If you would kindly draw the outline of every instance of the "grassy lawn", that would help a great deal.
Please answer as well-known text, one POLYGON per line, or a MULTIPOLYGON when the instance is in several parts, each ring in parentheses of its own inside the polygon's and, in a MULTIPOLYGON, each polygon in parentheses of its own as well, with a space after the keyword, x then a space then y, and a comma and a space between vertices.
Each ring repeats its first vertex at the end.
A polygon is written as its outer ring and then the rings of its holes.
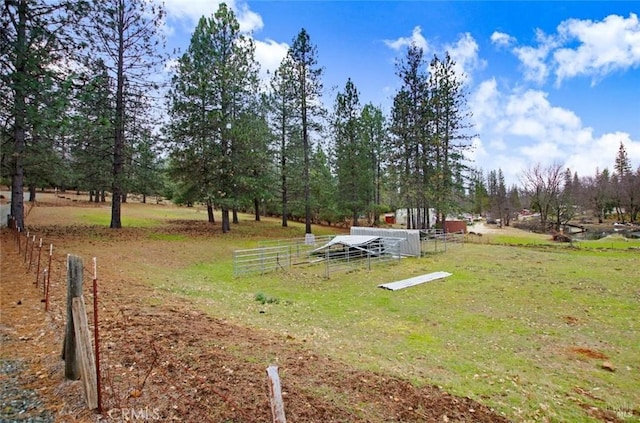
MULTIPOLYGON (((548 237, 529 233, 483 236, 481 242, 470 243, 421 258, 407 258, 393 264, 379 264, 372 269, 332 274, 330 279, 324 279, 324 268, 320 265, 257 276, 233 277, 232 253, 235 249, 256 247, 259 240, 303 237, 304 226, 291 221, 290 228, 281 228, 279 218, 254 222, 251 216, 241 215, 241 224, 232 226, 232 233, 201 236, 155 230, 173 219, 206 221, 206 210, 127 204, 122 218, 125 225, 141 227, 149 235, 126 242, 128 251, 153 251, 160 259, 148 262, 123 253, 122 269, 153 284, 159 290, 188 298, 196 308, 243 325, 289 335, 314 350, 362 368, 404 377, 416 384, 435 384, 454 394, 471 397, 498 410, 514 421, 597 421, 590 407, 616 412, 622 421, 637 421, 640 413, 640 242, 611 237, 601 240, 559 245, 548 241, 548 237), (394 292, 377 288, 378 284, 437 271, 451 272, 450 277, 394 292)), ((108 225, 109 208, 69 208, 61 211, 69 221, 108 225)), ((313 226, 317 236, 337 231, 313 226)), ((106 244, 100 248, 122 249, 122 244, 106 244)))
MULTIPOLYGON (((210 314, 268 330, 285 333, 326 354, 361 367, 402 376, 418 384, 436 384, 453 393, 477 399, 516 420, 590 421, 584 409, 592 406, 615 411, 632 422, 629 409, 637 412, 640 401, 640 317, 640 278, 638 274, 639 252, 627 247, 640 246, 638 242, 587 244, 579 248, 553 247, 539 237, 510 240, 517 245, 468 244, 445 253, 349 273, 337 273, 325 280, 322 266, 296 269, 292 272, 233 278, 230 245, 242 236, 235 231, 224 248, 211 241, 211 258, 178 270, 167 270, 159 287, 187 297, 210 314), (451 272, 454 276, 397 292, 378 289, 378 284, 440 270, 451 272), (606 361, 616 368, 614 373, 601 367, 606 361)), ((247 232, 255 237, 255 227, 247 232)))

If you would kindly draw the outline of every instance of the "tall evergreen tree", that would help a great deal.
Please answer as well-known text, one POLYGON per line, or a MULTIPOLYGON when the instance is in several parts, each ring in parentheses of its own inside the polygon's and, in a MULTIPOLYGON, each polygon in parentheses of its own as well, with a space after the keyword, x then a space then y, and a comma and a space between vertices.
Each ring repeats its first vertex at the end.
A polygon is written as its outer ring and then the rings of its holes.
POLYGON ((353 82, 349 79, 346 84, 343 92, 337 93, 332 122, 334 137, 334 157, 338 186, 338 196, 341 207, 348 212, 353 226, 358 226, 358 216, 365 212, 371 196, 370 183, 374 176, 370 161, 370 150, 365 137, 362 136, 361 111, 358 92, 353 82))
POLYGON ((613 183, 616 207, 616 211, 618 215, 618 220, 623 221, 627 214, 631 221, 635 221, 635 217, 640 209, 640 191, 636 175, 633 170, 625 148, 621 141, 615 160, 614 167, 614 174, 613 183))
POLYGON ((384 177, 385 165, 388 157, 387 144, 386 123, 385 118, 381 109, 369 103, 365 105, 360 116, 361 126, 361 135, 364 145, 367 146, 369 162, 369 173, 371 177, 369 184, 370 195, 369 213, 373 215, 373 222, 376 227, 380 222, 380 215, 382 211, 382 193, 384 182, 384 177))
POLYGON ((135 144, 131 160, 132 164, 131 191, 138 194, 142 195, 142 202, 146 203, 148 196, 154 195, 158 195, 163 191, 162 168, 162 162, 159 154, 157 150, 157 143, 150 128, 142 128, 142 132, 139 139, 135 144))
POLYGON ((480 169, 471 170, 469 194, 472 214, 483 215, 489 207, 489 195, 486 182, 484 176, 484 172, 480 169))
POLYGON ((498 171, 493 170, 489 172, 487 184, 488 191, 490 212, 493 219, 499 222, 501 226, 508 222, 508 201, 507 192, 502 171, 500 168, 498 171))
POLYGON ((111 228, 121 228, 121 204, 126 185, 127 137, 127 121, 132 118, 131 112, 138 109, 131 106, 131 101, 142 102, 150 100, 148 92, 153 90, 157 84, 150 80, 150 76, 164 60, 158 51, 161 41, 160 25, 164 15, 163 7, 141 0, 103 0, 94 3, 86 21, 87 39, 91 41, 91 53, 104 61, 114 84, 113 90, 114 104, 112 160, 112 183, 111 228))
POLYGON ((289 200, 291 193, 291 186, 301 179, 296 177, 294 163, 296 162, 297 152, 303 149, 298 145, 300 129, 299 121, 296 117, 297 101, 293 58, 289 52, 283 59, 278 68, 274 73, 270 81, 271 91, 270 97, 271 123, 272 129, 276 135, 277 143, 276 148, 279 166, 282 226, 287 228, 289 213, 289 200))
POLYGON ((85 70, 77 82, 78 88, 73 101, 70 127, 71 137, 69 154, 73 178, 73 184, 79 189, 85 189, 89 191, 93 201, 98 202, 100 198, 104 198, 103 193, 111 189, 111 174, 112 170, 114 106, 113 101, 113 92, 107 67, 101 59, 88 63, 85 70))
POLYGON ((234 210, 239 204, 243 184, 240 179, 247 176, 241 168, 251 156, 256 164, 257 157, 246 154, 251 145, 247 140, 252 134, 244 129, 242 122, 256 121, 247 114, 255 102, 257 90, 257 64, 254 57, 254 45, 250 39, 240 33, 239 25, 234 13, 222 2, 212 18, 202 17, 195 30, 188 50, 179 60, 170 95, 170 118, 169 133, 175 147, 172 156, 175 169, 182 179, 194 185, 193 189, 199 191, 198 199, 207 202, 209 221, 213 221, 213 202, 220 205, 222 212, 222 228, 225 233, 230 230, 229 210, 234 210))
POLYGON ((435 168, 431 182, 434 193, 434 202, 440 223, 444 224, 447 214, 457 209, 455 192, 461 188, 456 176, 466 170, 464 164, 465 152, 470 149, 472 135, 469 131, 471 127, 470 119, 471 113, 468 108, 467 99, 462 80, 462 75, 458 75, 455 70, 455 63, 447 52, 443 61, 435 55, 430 64, 429 92, 430 96, 430 108, 433 121, 430 145, 435 168))
POLYGON ((404 194, 409 217, 409 228, 414 222, 410 212, 415 209, 417 213, 415 220, 418 227, 430 226, 428 209, 436 207, 438 223, 443 226, 446 215, 460 208, 459 204, 464 196, 464 153, 470 146, 470 114, 467 108, 467 102, 460 75, 455 73, 455 64, 448 54, 441 61, 437 56, 432 60, 427 71, 422 49, 415 45, 408 48, 405 60, 398 63, 396 72, 403 84, 394 100, 392 130, 395 155, 391 157, 396 167, 403 170, 397 174, 401 176, 400 189, 404 194))
POLYGON ((408 228, 430 226, 428 221, 430 203, 432 196, 430 181, 433 170, 433 166, 430 153, 428 132, 431 118, 428 106, 429 96, 427 89, 427 76, 423 50, 414 44, 409 47, 404 61, 399 61, 396 66, 396 73, 402 81, 402 87, 394 99, 392 131, 394 135, 392 142, 392 149, 395 153, 390 157, 400 171, 396 172, 400 177, 400 189, 403 195, 408 217, 408 228), (414 209, 418 215, 413 216, 414 209))
POLYGON ((51 151, 42 143, 51 141, 39 139, 45 126, 50 127, 50 122, 40 121, 44 97, 41 95, 48 90, 43 84, 51 81, 55 71, 51 64, 70 53, 76 46, 70 33, 84 4, 68 1, 17 0, 3 2, 0 23, 2 30, 2 37, 0 41, 0 89, 4 106, 3 121, 3 169, 11 176, 11 214, 19 228, 24 228, 24 202, 25 166, 32 164, 25 161, 29 153, 29 143, 43 151, 51 151), (4 147, 9 147, 7 154, 4 147))
POLYGON ((330 164, 326 152, 317 145, 311 157, 310 182, 311 200, 312 198, 311 207, 313 219, 319 222, 325 222, 330 225, 343 219, 343 215, 340 213, 336 194, 338 191, 336 178, 331 170, 330 164))
POLYGON ((323 89, 321 78, 323 70, 317 66, 317 48, 312 42, 307 32, 303 27, 294 40, 289 53, 293 60, 297 105, 300 122, 301 135, 303 148, 303 158, 304 162, 303 169, 305 214, 305 234, 312 234, 311 225, 310 173, 310 156, 312 149, 312 141, 310 135, 312 131, 318 131, 320 127, 317 119, 323 114, 320 98, 323 89))

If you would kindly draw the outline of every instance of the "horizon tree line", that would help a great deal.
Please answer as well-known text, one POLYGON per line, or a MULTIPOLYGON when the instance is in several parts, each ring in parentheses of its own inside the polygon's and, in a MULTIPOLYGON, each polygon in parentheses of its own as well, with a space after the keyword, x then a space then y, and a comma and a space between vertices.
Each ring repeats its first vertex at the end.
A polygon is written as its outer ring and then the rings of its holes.
POLYGON ((484 172, 468 167, 465 155, 474 135, 464 82, 449 54, 427 60, 419 47, 412 45, 397 63, 396 73, 401 82, 388 117, 373 103, 362 104, 356 84, 351 78, 337 94, 330 112, 323 107, 323 69, 318 63, 318 51, 304 27, 294 38, 286 55, 266 85, 260 83, 253 41, 240 31, 234 12, 223 2, 213 16, 200 18, 186 51, 178 57, 168 84, 155 76, 166 61, 160 29, 165 10, 141 0, 109 0, 106 8, 88 2, 15 0, 3 4, 1 99, 10 106, 1 110, 1 177, 12 185, 11 216, 24 228, 24 188, 33 202, 39 186, 88 191, 92 201, 104 201, 111 194, 111 228, 121 228, 121 205, 130 193, 168 196, 178 204, 205 204, 209 221, 215 224, 214 209, 221 210, 223 232, 229 232, 240 211, 252 211, 258 221, 262 215, 281 215, 283 227, 292 219, 305 222, 305 234, 312 234, 312 223, 380 224, 380 213, 404 207, 412 214, 411 228, 442 226, 447 218, 464 212, 491 213, 508 226, 515 210, 526 206, 540 212, 542 227, 569 221, 580 207, 593 209, 600 221, 613 210, 619 220, 638 221, 640 167, 634 171, 621 143, 612 174, 605 168, 592 177, 580 177, 556 164, 547 168, 537 165, 524 171, 520 187, 505 187, 501 169, 484 172), (162 101, 168 114, 164 119, 152 111, 162 101), (429 208, 436 211, 435 222, 430 221, 429 208))

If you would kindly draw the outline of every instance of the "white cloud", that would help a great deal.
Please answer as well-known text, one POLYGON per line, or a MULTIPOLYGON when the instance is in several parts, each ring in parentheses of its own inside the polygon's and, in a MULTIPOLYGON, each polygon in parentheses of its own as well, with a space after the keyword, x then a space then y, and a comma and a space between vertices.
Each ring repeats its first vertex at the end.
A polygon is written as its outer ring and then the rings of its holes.
POLYGON ((516 42, 516 38, 505 33, 497 31, 494 31, 490 38, 492 43, 499 46, 508 47, 512 45, 516 42))
POLYGON ((414 44, 418 47, 422 48, 425 53, 429 50, 428 42, 427 41, 422 34, 422 30, 420 26, 415 26, 410 37, 401 37, 395 40, 384 40, 384 43, 389 47, 395 50, 399 50, 405 47, 408 47, 414 44))
MULTIPOLYGON (((213 15, 217 11, 219 4, 223 1, 217 0, 165 0, 164 3, 169 19, 173 18, 178 21, 187 21, 186 24, 193 28, 202 16, 209 17, 213 15)), ((262 29, 263 23, 261 16, 250 10, 248 5, 244 2, 230 1, 226 1, 227 5, 234 11, 242 32, 248 33, 262 29)))
POLYGON ((184 19, 188 20, 190 24, 195 25, 202 16, 210 17, 217 9, 220 1, 202 0, 165 0, 164 4, 169 18, 184 19))
POLYGON ((240 27, 240 31, 247 33, 257 31, 263 28, 264 24, 260 15, 250 10, 247 4, 244 3, 236 6, 235 10, 240 27))
POLYGON ((613 132, 596 135, 591 127, 585 125, 580 118, 572 110, 552 105, 546 92, 532 89, 526 90, 518 88, 502 92, 494 78, 481 82, 470 97, 470 106, 474 113, 474 123, 480 137, 472 142, 481 149, 473 154, 477 166, 482 168, 486 171, 501 168, 509 184, 516 183, 524 170, 538 163, 545 166, 555 162, 562 163, 580 176, 592 176, 596 169, 612 168, 620 143, 623 142, 634 168, 640 165, 640 139, 633 140, 627 132, 613 132))
POLYGON ((556 63, 556 80, 559 84, 564 79, 583 75, 592 77, 594 81, 612 72, 640 66, 640 22, 633 12, 627 19, 616 15, 610 15, 600 22, 572 19, 562 22, 558 27, 559 36, 566 42, 576 42, 580 44, 575 48, 560 48, 554 52, 553 57, 556 63))
POLYGON ((270 39, 264 40, 266 41, 255 40, 255 55, 256 59, 261 66, 261 79, 265 82, 268 78, 267 72, 273 73, 278 67, 283 59, 286 55, 289 47, 286 43, 279 43, 270 39))
MULTIPOLYGON (((513 52, 521 62, 525 79, 543 84, 553 72, 557 84, 561 84, 563 80, 581 76, 591 77, 593 84, 613 72, 640 67, 640 22, 636 14, 631 13, 628 18, 616 15, 610 15, 600 21, 569 19, 560 23, 555 34, 546 35, 540 28, 536 30, 536 46, 519 45, 513 48, 513 52)), ((493 44, 504 45, 515 41, 506 34, 494 32, 491 37, 493 44)))
POLYGON ((451 57, 455 62, 455 70, 457 75, 464 75, 468 84, 471 80, 472 70, 481 69, 486 66, 486 61, 480 59, 478 54, 479 50, 479 46, 473 37, 468 33, 463 33, 455 44, 447 45, 445 47, 446 51, 448 51, 451 57))
POLYGON ((525 47, 517 47, 513 49, 514 54, 520 59, 524 72, 525 79, 539 83, 545 82, 549 74, 549 67, 546 60, 552 50, 557 45, 552 37, 547 35, 542 31, 538 29, 536 32, 536 39, 538 43, 538 47, 523 46, 525 47))
POLYGON ((481 131, 484 129, 484 123, 497 120, 498 106, 500 100, 496 80, 494 78, 482 82, 470 98, 470 109, 473 110, 476 130, 481 131))
MULTIPOLYGON (((167 19, 175 24, 185 25, 184 31, 189 33, 193 31, 194 27, 202 16, 211 17, 218 9, 221 0, 163 0, 168 14, 167 19)), ((267 77, 267 71, 274 71, 288 50, 288 45, 268 39, 263 41, 249 35, 255 41, 255 58, 261 66, 260 78, 264 81, 267 77)), ((264 24, 261 16, 250 9, 246 2, 233 0, 225 2, 234 11, 242 33, 250 34, 263 28, 264 24)))

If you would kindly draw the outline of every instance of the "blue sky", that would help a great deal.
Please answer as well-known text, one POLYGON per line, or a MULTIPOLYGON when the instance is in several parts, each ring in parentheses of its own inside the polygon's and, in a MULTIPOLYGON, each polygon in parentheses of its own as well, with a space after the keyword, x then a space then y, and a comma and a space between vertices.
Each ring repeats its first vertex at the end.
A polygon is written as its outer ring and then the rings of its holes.
MULTIPOLYGON (((235 10, 243 30, 251 34, 256 43, 256 55, 264 70, 276 68, 294 37, 304 27, 317 47, 319 65, 324 67, 325 102, 331 107, 337 90, 342 90, 349 77, 359 89, 361 104, 370 102, 388 111, 400 83, 395 73, 395 62, 405 56, 407 44, 414 42, 424 47, 427 59, 448 50, 466 77, 465 85, 477 137, 473 140, 472 165, 487 171, 502 168, 508 183, 518 183, 522 171, 538 163, 544 166, 559 162, 581 176, 591 176, 598 169, 612 168, 620 142, 624 144, 635 170, 640 164, 640 2, 604 2, 408 1, 236 1, 227 3, 235 10)), ((216 12, 218 1, 164 0, 167 8, 168 46, 185 49, 198 17, 216 12)))

